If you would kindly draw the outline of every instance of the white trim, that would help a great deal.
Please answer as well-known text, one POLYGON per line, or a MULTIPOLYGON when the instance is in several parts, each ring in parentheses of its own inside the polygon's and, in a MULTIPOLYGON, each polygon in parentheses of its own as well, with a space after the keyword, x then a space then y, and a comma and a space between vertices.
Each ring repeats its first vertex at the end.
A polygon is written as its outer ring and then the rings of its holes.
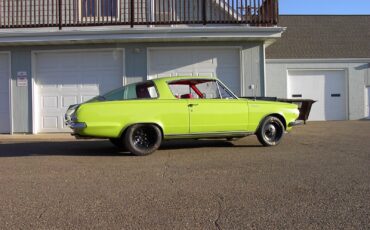
POLYGON ((366 79, 365 85, 368 87, 370 87, 370 63, 369 61, 367 70, 367 74, 366 77, 365 75, 366 79))
POLYGON ((12 71, 11 66, 12 68, 11 59, 11 53, 12 52, 8 51, 9 61, 9 98, 10 96, 9 100, 10 124, 10 134, 13 134, 14 132, 14 119, 13 114, 14 116, 13 109, 13 92, 12 85, 13 87, 12 80, 12 71))
POLYGON ((246 89, 245 85, 246 83, 245 78, 244 63, 245 59, 243 53, 244 55, 243 48, 244 47, 239 47, 240 51, 240 86, 241 84, 240 89, 240 96, 245 96, 246 94, 246 89))
POLYGON ((263 96, 267 96, 267 84, 266 69, 266 46, 264 42, 263 47, 263 55, 262 59, 263 63, 263 77, 264 81, 263 85, 264 89, 264 95, 260 95, 263 96))
POLYGON ((147 75, 146 79, 151 81, 150 74, 150 51, 153 50, 167 50, 186 49, 235 49, 239 50, 239 62, 240 68, 239 72, 240 88, 240 93, 243 94, 244 88, 245 88, 242 82, 243 82, 243 74, 244 76, 242 69, 243 61, 242 63, 243 57, 242 56, 243 47, 241 46, 173 46, 169 47, 148 47, 147 50, 147 75))
POLYGON ((39 107, 38 106, 37 100, 35 100, 37 93, 36 94, 36 89, 37 89, 35 81, 36 75, 36 51, 31 50, 31 72, 32 76, 31 81, 31 94, 32 104, 31 102, 32 109, 31 107, 32 113, 32 134, 37 134, 38 122, 38 114, 36 114, 38 109, 35 109, 39 107))
POLYGON ((266 63, 293 63, 291 64, 300 63, 370 63, 370 58, 340 58, 334 59, 336 58, 320 59, 316 59, 312 58, 314 59, 266 59, 266 63))
POLYGON ((32 98, 32 133, 37 135, 39 126, 38 121, 39 116, 37 107, 38 109, 38 103, 36 99, 38 94, 37 90, 37 86, 35 80, 37 79, 36 70, 36 55, 39 53, 50 53, 61 52, 59 53, 68 52, 78 52, 80 51, 89 52, 110 51, 119 50, 121 51, 123 56, 122 63, 122 81, 123 85, 127 83, 125 64, 125 49, 123 48, 97 48, 95 49, 92 48, 88 49, 68 49, 46 50, 32 50, 31 53, 31 64, 32 80, 31 78, 32 86, 32 94, 31 92, 32 98))
POLYGON ((287 98, 291 98, 289 96, 289 71, 307 71, 305 70, 312 71, 344 71, 345 88, 345 92, 344 92, 346 97, 345 100, 346 120, 349 120, 349 72, 348 68, 286 68, 286 74, 287 90, 286 92, 287 98))
POLYGON ((121 50, 122 54, 122 84, 123 86, 127 84, 126 68, 126 55, 125 48, 118 48, 121 50))
POLYGON ((279 27, 249 27, 243 26, 191 27, 160 27, 130 28, 118 26, 114 27, 105 26, 97 28, 95 27, 84 28, 80 27, 76 29, 67 27, 60 31, 55 28, 34 29, 30 28, 26 30, 22 29, 1 30, 0 37, 0 45, 3 46, 20 44, 37 45, 44 45, 48 43, 57 44, 76 44, 96 42, 101 43, 110 42, 157 42, 180 41, 261 41, 272 42, 281 37, 284 28, 279 27))
POLYGON ((349 106, 350 99, 349 98, 349 70, 348 68, 344 68, 345 74, 345 87, 346 101, 345 99, 346 103, 345 105, 346 109, 346 120, 349 120, 350 115, 349 106))
POLYGON ((365 119, 370 119, 370 103, 369 99, 370 95, 369 96, 370 92, 370 87, 368 86, 366 87, 365 85, 365 114, 364 112, 365 116, 365 119))
POLYGON ((0 54, 4 54, 8 56, 8 93, 8 97, 9 115, 9 133, 12 134, 13 134, 13 126, 14 122, 13 115, 13 107, 12 88, 12 73, 11 66, 12 68, 11 61, 11 52, 9 51, 0 51, 0 54))

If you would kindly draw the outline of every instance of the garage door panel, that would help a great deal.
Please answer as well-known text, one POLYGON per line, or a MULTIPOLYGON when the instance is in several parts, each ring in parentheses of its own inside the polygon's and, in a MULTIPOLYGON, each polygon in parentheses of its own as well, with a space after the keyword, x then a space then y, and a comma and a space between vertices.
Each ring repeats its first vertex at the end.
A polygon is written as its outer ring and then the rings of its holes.
POLYGON ((202 66, 204 65, 207 66, 207 65, 212 66, 217 64, 216 61, 216 57, 218 57, 214 54, 213 54, 214 52, 207 50, 202 51, 198 51, 194 52, 194 56, 193 59, 195 63, 192 64, 194 64, 202 66))
POLYGON ((215 77, 215 74, 212 72, 204 72, 198 71, 197 76, 200 77, 204 76, 205 77, 215 77))
POLYGON ((79 86, 74 84, 61 84, 58 86, 62 89, 73 89, 77 90, 79 86))
POLYGON ((81 84, 80 87, 81 89, 90 90, 96 90, 94 91, 99 92, 100 85, 98 84, 81 84))
POLYGON ((81 99, 80 100, 81 102, 85 102, 91 99, 97 95, 85 95, 80 97, 81 99))
POLYGON ((346 105, 345 72, 341 70, 290 70, 288 74, 288 97, 295 99, 299 98, 308 99, 312 99, 316 101, 313 105, 310 113, 309 120, 315 121, 316 120, 346 120, 346 105))
POLYGON ((54 108, 58 108, 58 96, 43 96, 42 99, 42 107, 43 109, 54 108))
POLYGON ((81 56, 78 54, 58 52, 54 53, 38 53, 37 56, 37 67, 44 72, 51 72, 67 70, 72 71, 79 68, 79 63, 81 63, 81 56))
POLYGON ((1 83, 0 88, 0 93, 6 94, 4 93, 9 93, 9 79, 6 79, 6 76, 10 76, 7 74, 1 74, 0 72, 0 79, 1 83))
POLYGON ((175 76, 216 76, 228 85, 236 94, 240 95, 240 51, 236 48, 178 48, 174 49, 154 49, 149 52, 149 77, 153 78, 175 76))
POLYGON ((112 51, 63 51, 61 52, 52 52, 36 54, 36 79, 37 91, 39 103, 38 116, 38 132, 68 132, 71 130, 64 125, 64 115, 68 107, 72 104, 81 103, 98 95, 114 89, 122 85, 123 67, 123 63, 122 52, 112 51))
POLYGON ((62 96, 61 98, 62 104, 62 108, 67 108, 71 105, 73 104, 77 104, 78 102, 78 96, 76 95, 70 95, 72 96, 65 95, 67 96, 62 96))
POLYGON ((42 120, 42 127, 44 130, 51 129, 52 129, 51 131, 57 130, 58 128, 58 116, 44 116, 42 120))

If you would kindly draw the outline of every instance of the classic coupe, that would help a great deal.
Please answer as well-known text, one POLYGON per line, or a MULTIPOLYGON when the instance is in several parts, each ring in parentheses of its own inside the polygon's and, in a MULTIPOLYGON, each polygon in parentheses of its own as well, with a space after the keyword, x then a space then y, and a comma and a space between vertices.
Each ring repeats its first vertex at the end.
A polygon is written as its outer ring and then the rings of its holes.
POLYGON ((221 82, 217 78, 209 77, 166 77, 127 85, 92 99, 84 103, 70 106, 65 115, 66 123, 73 131, 72 135, 78 138, 107 138, 116 146, 129 151, 133 154, 141 156, 150 154, 159 148, 163 140, 186 138, 197 139, 205 139, 222 138, 229 141, 255 134, 262 145, 267 146, 274 146, 280 143, 285 132, 289 131, 292 127, 301 123, 297 120, 299 113, 296 104, 262 101, 239 98, 221 82))

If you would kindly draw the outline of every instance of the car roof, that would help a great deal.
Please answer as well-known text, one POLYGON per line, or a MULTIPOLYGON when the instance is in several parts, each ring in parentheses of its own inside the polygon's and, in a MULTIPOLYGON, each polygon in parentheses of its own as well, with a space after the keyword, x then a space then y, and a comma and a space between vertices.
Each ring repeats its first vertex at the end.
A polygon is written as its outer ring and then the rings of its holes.
POLYGON ((154 79, 150 80, 153 81, 155 83, 159 92, 159 99, 171 99, 175 98, 170 89, 168 85, 168 82, 183 80, 217 80, 217 78, 216 77, 198 76, 177 76, 173 77, 166 77, 154 79))
POLYGON ((157 82, 159 81, 164 82, 172 81, 183 80, 189 80, 193 79, 195 80, 204 79, 215 80, 219 80, 215 77, 203 76, 177 76, 173 77, 165 77, 154 79, 151 80, 157 82))

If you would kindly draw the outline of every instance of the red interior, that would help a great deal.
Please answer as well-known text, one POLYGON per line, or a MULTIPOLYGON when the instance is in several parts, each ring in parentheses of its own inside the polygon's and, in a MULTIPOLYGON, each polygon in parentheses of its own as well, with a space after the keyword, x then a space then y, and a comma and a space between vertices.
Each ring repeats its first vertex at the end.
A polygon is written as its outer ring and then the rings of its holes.
MULTIPOLYGON (((199 98, 203 98, 204 96, 200 90, 196 87, 196 85, 202 83, 210 81, 208 80, 180 80, 182 81, 173 82, 175 83, 170 83, 170 85, 187 85, 192 89, 193 89, 196 94, 197 94, 199 98)), ((194 97, 190 94, 184 94, 179 97, 181 98, 192 98, 194 97)))

